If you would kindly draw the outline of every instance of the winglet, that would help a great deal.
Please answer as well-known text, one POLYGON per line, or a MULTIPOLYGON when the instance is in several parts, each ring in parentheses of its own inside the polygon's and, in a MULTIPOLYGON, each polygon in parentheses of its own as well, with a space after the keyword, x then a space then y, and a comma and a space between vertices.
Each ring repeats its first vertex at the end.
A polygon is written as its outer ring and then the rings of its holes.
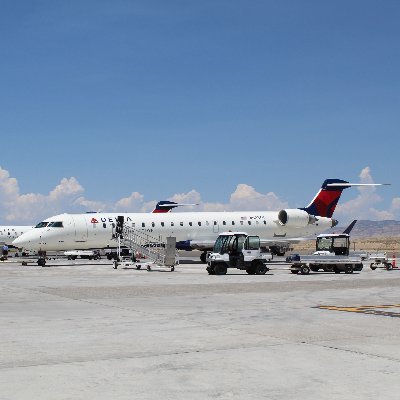
POLYGON ((348 236, 355 225, 357 221, 358 220, 353 220, 349 226, 343 231, 343 234, 348 234, 348 236))

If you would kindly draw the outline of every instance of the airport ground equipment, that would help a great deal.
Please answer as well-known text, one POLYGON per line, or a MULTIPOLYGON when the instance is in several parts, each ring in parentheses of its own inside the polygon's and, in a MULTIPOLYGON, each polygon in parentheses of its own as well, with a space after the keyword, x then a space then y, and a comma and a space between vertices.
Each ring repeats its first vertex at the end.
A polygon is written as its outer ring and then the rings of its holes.
POLYGON ((97 250, 70 250, 72 251, 68 251, 64 252, 64 254, 68 259, 69 260, 74 260, 78 258, 79 257, 83 259, 87 259, 92 260, 92 259, 96 260, 101 259, 100 252, 97 250))
POLYGON ((389 258, 387 257, 387 253, 385 252, 383 253, 372 253, 368 255, 368 260, 373 262, 370 263, 370 267, 372 270, 376 270, 378 268, 384 268, 387 270, 392 270, 393 268, 393 264, 389 258))
MULTIPOLYGON (((115 232, 115 236, 118 242, 117 252, 118 256, 113 265, 116 270, 122 259, 121 251, 123 246, 129 248, 132 255, 133 254, 140 253, 141 256, 147 259, 146 263, 148 272, 152 269, 152 266, 166 267, 173 271, 179 262, 179 257, 176 248, 176 237, 167 237, 165 242, 159 237, 154 237, 142 230, 135 229, 124 223, 124 218, 120 215, 117 219, 117 223, 115 232)), ((134 265, 140 270, 141 265, 132 259, 131 263, 125 261, 124 265, 134 265)))
POLYGON ((270 269, 265 265, 274 257, 269 253, 264 253, 261 251, 260 240, 259 236, 250 236, 244 232, 224 232, 219 235, 214 246, 213 252, 209 253, 207 260, 208 265, 206 269, 210 275, 222 275, 226 274, 228 268, 234 268, 244 270, 249 274, 264 274, 270 269))
POLYGON ((362 259, 360 255, 349 255, 350 245, 350 239, 349 234, 323 234, 318 236, 316 242, 316 250, 313 255, 306 256, 298 255, 292 259, 290 268, 292 273, 296 274, 300 273, 306 275, 310 273, 310 271, 317 272, 321 270, 325 272, 333 272, 337 273, 344 272, 349 275, 355 271, 361 271, 363 267, 362 259))

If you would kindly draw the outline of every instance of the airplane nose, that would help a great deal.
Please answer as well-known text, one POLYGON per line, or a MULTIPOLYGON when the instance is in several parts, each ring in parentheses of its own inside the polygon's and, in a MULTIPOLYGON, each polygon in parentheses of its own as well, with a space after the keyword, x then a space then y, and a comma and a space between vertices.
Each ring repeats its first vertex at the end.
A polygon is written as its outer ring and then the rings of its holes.
POLYGON ((12 245, 18 248, 22 248, 34 250, 37 246, 39 241, 36 235, 32 235, 31 232, 28 232, 23 234, 17 238, 12 242, 12 245))
POLYGON ((28 244, 28 241, 21 237, 22 235, 21 236, 15 239, 12 243, 12 245, 18 248, 22 248, 25 247, 26 244, 28 244))

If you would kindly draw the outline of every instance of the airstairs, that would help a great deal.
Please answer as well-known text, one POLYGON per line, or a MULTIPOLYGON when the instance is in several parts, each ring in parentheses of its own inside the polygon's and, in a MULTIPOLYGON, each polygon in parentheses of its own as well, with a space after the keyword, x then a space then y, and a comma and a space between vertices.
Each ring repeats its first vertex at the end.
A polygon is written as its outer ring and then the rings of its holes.
POLYGON ((118 242, 118 251, 117 249, 118 259, 114 263, 114 269, 117 269, 118 265, 130 266, 135 265, 137 269, 141 268, 142 263, 132 261, 122 261, 121 252, 121 247, 124 246, 130 249, 132 255, 139 254, 146 260, 145 264, 148 271, 152 270, 152 266, 167 267, 172 271, 179 262, 179 257, 176 248, 176 237, 167 237, 165 242, 162 240, 161 236, 157 237, 151 235, 147 232, 133 228, 129 226, 121 220, 119 220, 114 235, 118 242))

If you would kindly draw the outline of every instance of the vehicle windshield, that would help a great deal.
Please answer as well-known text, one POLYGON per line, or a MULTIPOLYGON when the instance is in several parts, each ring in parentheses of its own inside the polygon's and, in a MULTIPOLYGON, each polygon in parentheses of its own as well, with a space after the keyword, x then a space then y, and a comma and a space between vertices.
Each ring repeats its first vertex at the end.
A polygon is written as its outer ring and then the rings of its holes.
POLYGON ((329 251, 331 250, 332 242, 332 238, 329 238, 321 237, 317 239, 317 243, 316 250, 319 251, 329 251))
POLYGON ((229 237, 230 236, 219 236, 216 241, 214 245, 214 247, 213 251, 217 253, 219 253, 222 249, 223 248, 225 243, 229 237))
POLYGON ((55 222, 50 222, 48 225, 48 227, 57 228, 62 228, 63 226, 63 222, 59 221, 55 222))
POLYGON ((215 243, 214 250, 214 252, 224 253, 241 251, 243 248, 243 244, 245 240, 245 236, 242 236, 231 235, 227 236, 219 236, 215 243))
POLYGON ((35 227, 36 228, 41 228, 45 227, 50 223, 48 222, 42 222, 38 223, 35 227))

